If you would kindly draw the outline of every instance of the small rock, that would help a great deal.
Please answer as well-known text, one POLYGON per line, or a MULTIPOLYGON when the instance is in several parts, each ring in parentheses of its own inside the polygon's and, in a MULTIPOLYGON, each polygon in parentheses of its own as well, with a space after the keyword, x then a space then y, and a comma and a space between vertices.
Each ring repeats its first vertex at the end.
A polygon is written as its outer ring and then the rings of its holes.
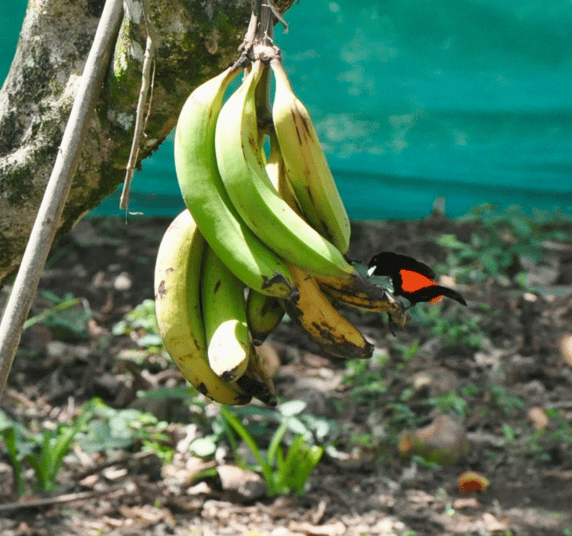
POLYGON ((121 272, 115 279, 113 285, 116 290, 121 291, 125 291, 131 289, 132 285, 132 281, 130 276, 128 272, 121 272))
MULTIPOLYGON (((48 328, 40 324, 34 324, 28 328, 26 334, 28 338, 30 348, 31 348, 37 351, 41 351, 46 350, 47 345, 52 341, 52 331, 48 328)), ((0 303, 0 310, 2 310, 2 307, 0 303)))
POLYGON ((532 380, 524 385, 523 390, 523 394, 530 398, 535 397, 540 397, 544 395, 547 390, 544 384, 539 380, 532 380))
POLYGON ((266 484, 261 476, 256 473, 240 468, 236 466, 227 464, 217 467, 217 471, 221 482, 222 489, 236 495, 243 501, 252 501, 263 497, 266 493, 267 489, 266 484))
POLYGON ((455 392, 458 387, 459 383, 457 375, 443 367, 436 367, 431 369, 427 369, 414 374, 408 381, 416 393, 426 390, 429 397, 436 397, 444 393, 455 392))
POLYGON ((212 493, 212 489, 207 483, 203 481, 204 482, 200 482, 193 486, 188 488, 186 493, 189 495, 200 495, 204 494, 207 495, 211 493, 212 493))
POLYGON ((47 357, 49 362, 56 361, 61 364, 70 363, 74 361, 76 356, 74 346, 57 340, 52 340, 46 344, 45 348, 47 357))
POLYGON ((405 459, 413 455, 418 455, 429 461, 438 463, 442 465, 455 465, 469 453, 469 445, 463 425, 458 418, 448 415, 441 415, 425 428, 405 431, 400 437, 399 448, 400 455, 405 459))
POLYGON ((114 374, 104 373, 105 374, 96 375, 93 379, 93 386, 95 394, 105 400, 114 400, 117 394, 124 385, 124 382, 114 374))

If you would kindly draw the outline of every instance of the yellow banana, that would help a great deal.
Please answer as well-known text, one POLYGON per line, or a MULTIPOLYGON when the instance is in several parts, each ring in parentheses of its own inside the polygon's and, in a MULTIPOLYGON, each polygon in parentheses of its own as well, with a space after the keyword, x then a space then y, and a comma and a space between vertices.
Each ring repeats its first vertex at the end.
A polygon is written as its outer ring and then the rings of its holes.
POLYGON ((260 61, 256 61, 240 87, 234 92, 223 106, 217 122, 215 137, 216 156, 219 170, 229 196, 240 215, 258 237, 284 260, 301 267, 311 273, 339 277, 351 277, 356 271, 343 257, 336 247, 318 233, 290 208, 273 187, 264 168, 264 163, 260 153, 255 97, 256 86, 261 76, 263 67, 260 61))
POLYGON ((280 323, 284 315, 284 311, 279 299, 271 296, 264 295, 249 288, 246 304, 246 311, 249 328, 251 334, 255 345, 261 345, 270 333, 275 330, 280 323))
MULTIPOLYGON (((373 346, 368 342, 357 328, 352 324, 339 312, 320 288, 315 277, 288 263, 287 264, 298 287, 299 295, 295 303, 287 300, 281 300, 283 307, 291 318, 317 343, 324 352, 335 357, 354 358, 367 358, 372 356, 373 346)), ((267 167, 268 173, 274 187, 294 211, 299 211, 294 194, 288 181, 289 175, 275 136, 271 134, 271 150, 267 167)), ((356 271, 356 277, 360 275, 356 271)), ((332 280, 338 281, 337 277, 332 280)))
MULTIPOLYGON (((365 278, 356 270, 352 277, 348 278, 331 277, 319 275, 315 276, 321 290, 331 299, 354 307, 377 312, 387 312, 395 325, 403 328, 407 319, 402 303, 394 298, 388 291, 365 278)), ((302 215, 302 209, 292 185, 290 172, 282 156, 282 145, 279 145, 276 132, 270 132, 270 153, 266 167, 267 173, 274 187, 282 196, 295 212, 302 215)))
MULTIPOLYGON (((388 291, 365 278, 356 270, 355 274, 350 278, 342 278, 322 276, 315 276, 321 290, 334 300, 354 307, 377 312, 387 312, 395 325, 403 328, 407 319, 402 303, 394 298, 388 291)), ((282 156, 282 148, 279 144, 276 135, 273 131, 270 135, 270 153, 266 167, 267 173, 274 187, 295 212, 301 214, 302 210, 292 186, 288 169, 282 156)))
POLYGON ((301 207, 303 216, 320 234, 329 240, 344 254, 348 251, 350 240, 350 222, 309 114, 305 106, 295 95, 287 75, 279 58, 275 58, 270 63, 275 78, 276 86, 272 110, 273 121, 281 152, 288 172, 288 176, 301 207))
POLYGON ((175 164, 178 181, 185 203, 210 246, 231 271, 247 285, 261 293, 288 298, 295 290, 289 271, 281 260, 258 239, 237 213, 223 185, 217 166, 214 141, 216 123, 226 89, 237 73, 229 68, 219 75, 207 81, 192 92, 181 111, 177 125, 175 137, 175 164))
POLYGON ((290 266, 291 271, 299 290, 299 297, 296 303, 290 300, 283 300, 283 306, 292 320, 297 323, 326 354, 337 357, 348 358, 368 358, 372 355, 374 346, 366 340, 360 331, 339 312, 320 289, 315 278, 294 266, 290 266))
POLYGON ((331 298, 339 302, 358 308, 375 312, 388 313, 393 324, 403 328, 407 320, 407 316, 402 303, 396 299, 385 289, 373 283, 360 275, 350 281, 343 281, 338 278, 324 277, 320 276, 316 277, 321 290, 331 298))
POLYGON ((218 402, 225 404, 237 405, 249 403, 251 397, 234 384, 223 382, 211 369, 208 362, 206 338, 202 316, 200 298, 200 279, 202 258, 206 243, 189 212, 185 210, 175 218, 166 231, 159 246, 155 268, 154 285, 158 326, 166 349, 183 375, 198 391, 218 402))
POLYGON ((235 381, 244 374, 248 365, 250 354, 254 352, 246 318, 246 307, 244 295, 244 284, 231 272, 210 247, 206 248, 203 261, 201 280, 201 296, 202 310, 208 348, 208 361, 213 372, 224 381, 235 381))

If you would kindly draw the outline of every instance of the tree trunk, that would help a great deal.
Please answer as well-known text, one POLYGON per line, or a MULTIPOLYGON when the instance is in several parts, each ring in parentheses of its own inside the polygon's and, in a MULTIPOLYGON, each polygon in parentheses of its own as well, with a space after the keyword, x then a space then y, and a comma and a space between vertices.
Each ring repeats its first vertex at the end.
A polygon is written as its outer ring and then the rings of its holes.
MULTIPOLYGON (((0 95, 0 287, 18 267, 51 171, 105 0, 35 0, 29 3, 13 63, 0 95)), ((239 56, 237 50, 247 29, 251 8, 251 0, 150 0, 148 17, 155 46, 155 73, 151 111, 139 155, 142 160, 156 149, 175 125, 181 108, 192 89, 228 66, 239 56)), ((125 15, 100 100, 92 119, 83 153, 61 221, 59 235, 67 231, 88 211, 96 206, 123 181, 133 134, 147 32, 141 0, 124 0, 125 15)), ((294 0, 275 2, 281 13, 290 7, 294 0)))

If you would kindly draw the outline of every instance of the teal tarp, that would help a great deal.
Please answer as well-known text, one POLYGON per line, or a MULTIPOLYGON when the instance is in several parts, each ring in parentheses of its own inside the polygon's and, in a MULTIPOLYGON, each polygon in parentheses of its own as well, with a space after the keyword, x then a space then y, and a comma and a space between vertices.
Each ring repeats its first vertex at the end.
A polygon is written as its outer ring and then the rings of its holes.
MULTIPOLYGON (((412 218, 427 216, 436 197, 445 195, 447 215, 456 216, 479 203, 512 204, 548 209, 572 207, 572 1, 564 0, 381 0, 364 3, 350 0, 304 0, 285 15, 291 29, 287 35, 278 27, 276 35, 295 89, 311 111, 351 219, 412 218)), ((182 207, 172 162, 172 142, 168 139, 157 153, 143 163, 143 172, 136 174, 130 209, 150 215, 175 215, 182 207)), ((0 13, 9 31, 19 26, 25 2, 15 0, 0 7, 0 13)), ((3 60, 13 54, 16 33, 0 35, 3 60)), ((116 195, 96 209, 93 214, 118 213, 116 195)), ((9 66, 0 64, 0 78, 9 66)))

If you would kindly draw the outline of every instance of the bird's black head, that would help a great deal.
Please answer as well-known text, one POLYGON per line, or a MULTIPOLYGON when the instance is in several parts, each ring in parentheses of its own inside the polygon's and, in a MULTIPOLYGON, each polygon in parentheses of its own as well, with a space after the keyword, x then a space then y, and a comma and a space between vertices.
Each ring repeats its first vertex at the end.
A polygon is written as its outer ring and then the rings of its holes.
POLYGON ((372 257, 368 264, 368 275, 390 276, 394 273, 400 256, 392 252, 381 252, 372 257))
POLYGON ((431 279, 435 279, 435 272, 427 265, 418 261, 412 257, 391 252, 381 252, 370 259, 368 275, 376 275, 396 277, 400 270, 407 270, 419 273, 431 279))

